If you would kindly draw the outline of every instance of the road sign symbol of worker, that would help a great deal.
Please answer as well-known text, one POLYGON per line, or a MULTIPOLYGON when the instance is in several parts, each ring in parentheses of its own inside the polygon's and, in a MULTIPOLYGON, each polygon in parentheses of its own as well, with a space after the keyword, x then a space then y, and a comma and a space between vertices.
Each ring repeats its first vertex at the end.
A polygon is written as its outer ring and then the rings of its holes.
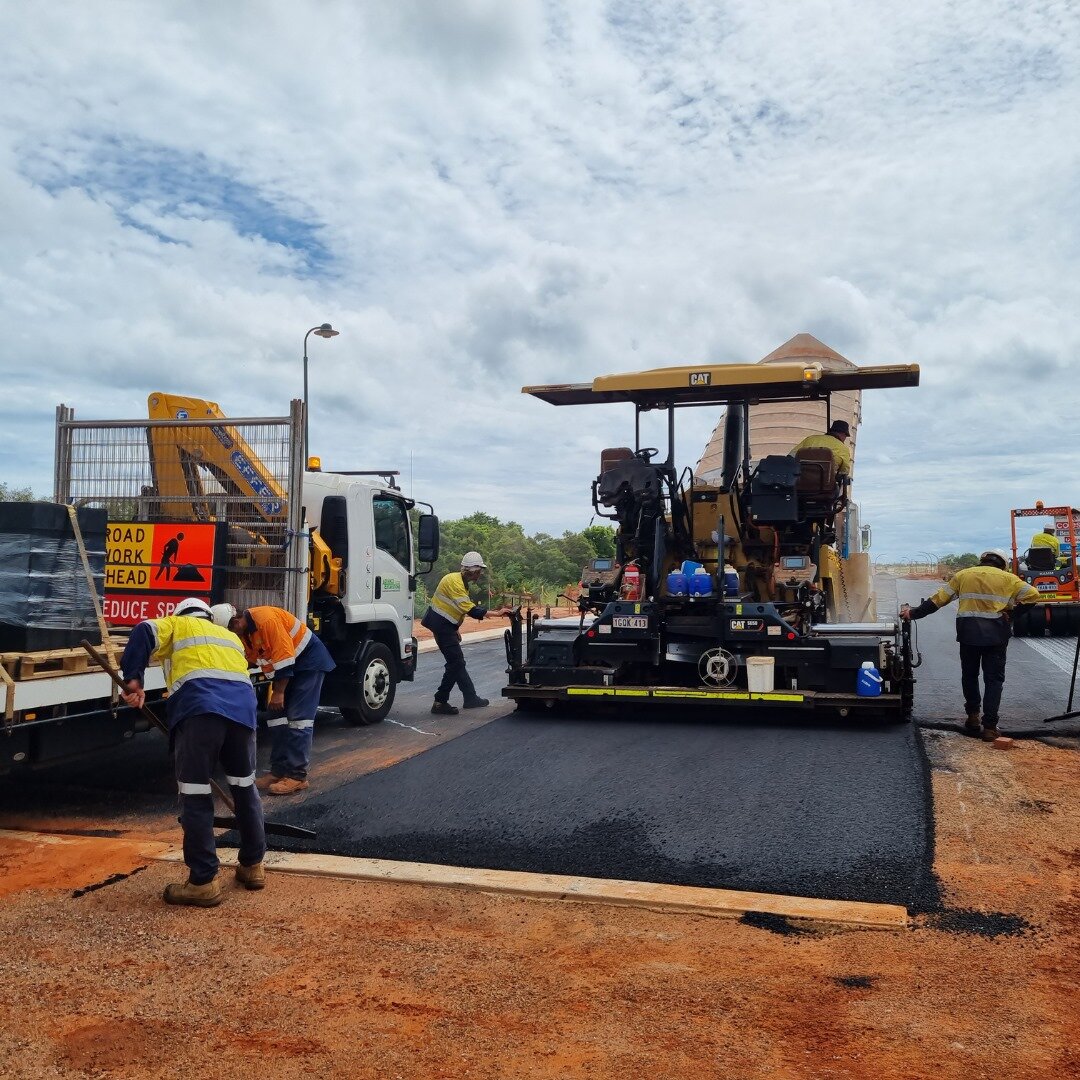
POLYGON ((141 522, 110 523, 108 530, 106 564, 106 591, 178 591, 194 595, 210 591, 214 563, 216 524, 183 525, 141 522))

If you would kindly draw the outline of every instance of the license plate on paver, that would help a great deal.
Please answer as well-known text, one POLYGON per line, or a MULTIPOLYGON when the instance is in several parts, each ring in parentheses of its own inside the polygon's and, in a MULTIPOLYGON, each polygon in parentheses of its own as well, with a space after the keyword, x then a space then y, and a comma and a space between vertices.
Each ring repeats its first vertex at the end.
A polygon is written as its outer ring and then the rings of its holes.
POLYGON ((648 617, 644 616, 613 616, 613 626, 618 629, 632 629, 647 630, 649 625, 648 617))

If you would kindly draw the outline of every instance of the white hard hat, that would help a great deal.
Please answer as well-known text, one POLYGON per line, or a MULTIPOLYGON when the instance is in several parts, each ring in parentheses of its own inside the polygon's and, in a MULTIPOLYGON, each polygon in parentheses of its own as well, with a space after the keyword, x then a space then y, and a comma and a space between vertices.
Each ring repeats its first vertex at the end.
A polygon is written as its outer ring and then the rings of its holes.
POLYGON ((209 608, 210 614, 214 623, 227 629, 232 619, 237 616, 237 610, 231 603, 220 603, 209 608))
POLYGON ((989 555, 1001 560, 1003 567, 1007 568, 1011 561, 1011 557, 1007 552, 1002 549, 988 549, 980 554, 980 561, 984 561, 989 555))
POLYGON ((461 561, 461 568, 466 569, 479 568, 486 569, 486 565, 483 560, 482 556, 476 551, 469 551, 464 554, 461 561))
POLYGON ((208 619, 212 618, 210 606, 203 600, 195 597, 189 597, 180 601, 173 610, 172 614, 177 616, 186 615, 208 619))

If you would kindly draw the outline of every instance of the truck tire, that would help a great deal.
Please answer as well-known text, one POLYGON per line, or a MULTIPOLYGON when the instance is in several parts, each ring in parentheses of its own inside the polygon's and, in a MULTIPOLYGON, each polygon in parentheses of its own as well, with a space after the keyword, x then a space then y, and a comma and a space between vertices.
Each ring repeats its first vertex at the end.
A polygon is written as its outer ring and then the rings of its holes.
POLYGON ((395 661, 389 649, 380 642, 370 642, 361 655, 356 686, 356 706, 340 706, 341 714, 347 722, 355 726, 366 726, 380 722, 387 716, 394 702, 397 682, 395 661))

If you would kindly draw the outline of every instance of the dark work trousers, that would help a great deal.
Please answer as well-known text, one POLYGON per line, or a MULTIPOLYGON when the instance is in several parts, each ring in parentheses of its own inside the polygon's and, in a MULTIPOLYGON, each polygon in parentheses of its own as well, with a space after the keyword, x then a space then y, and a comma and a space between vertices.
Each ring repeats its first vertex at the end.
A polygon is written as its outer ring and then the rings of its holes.
POLYGON ((223 717, 210 714, 196 714, 182 719, 172 730, 176 777, 180 795, 184 858, 192 885, 206 884, 216 876, 219 867, 213 826, 214 808, 210 779, 215 765, 221 762, 234 803, 240 842, 238 855, 241 865, 250 866, 261 862, 266 850, 262 801, 255 786, 256 744, 255 731, 223 717))
POLYGON ((301 670, 298 664, 285 689, 285 715, 273 716, 266 722, 271 734, 270 771, 272 775, 303 780, 307 778, 312 744, 314 723, 325 675, 324 670, 301 670))
POLYGON ((471 701, 478 696, 470 676, 467 671, 459 632, 455 629, 445 631, 441 630, 434 632, 435 641, 445 660, 445 670, 439 686, 434 695, 436 702, 448 703, 450 693, 456 684, 461 690, 465 701, 471 701))
POLYGON ((1007 643, 985 646, 960 644, 961 676, 966 708, 969 714, 979 712, 981 700, 984 727, 997 727, 999 709, 1005 676, 1007 643), (985 690, 980 696, 980 666, 985 690))

